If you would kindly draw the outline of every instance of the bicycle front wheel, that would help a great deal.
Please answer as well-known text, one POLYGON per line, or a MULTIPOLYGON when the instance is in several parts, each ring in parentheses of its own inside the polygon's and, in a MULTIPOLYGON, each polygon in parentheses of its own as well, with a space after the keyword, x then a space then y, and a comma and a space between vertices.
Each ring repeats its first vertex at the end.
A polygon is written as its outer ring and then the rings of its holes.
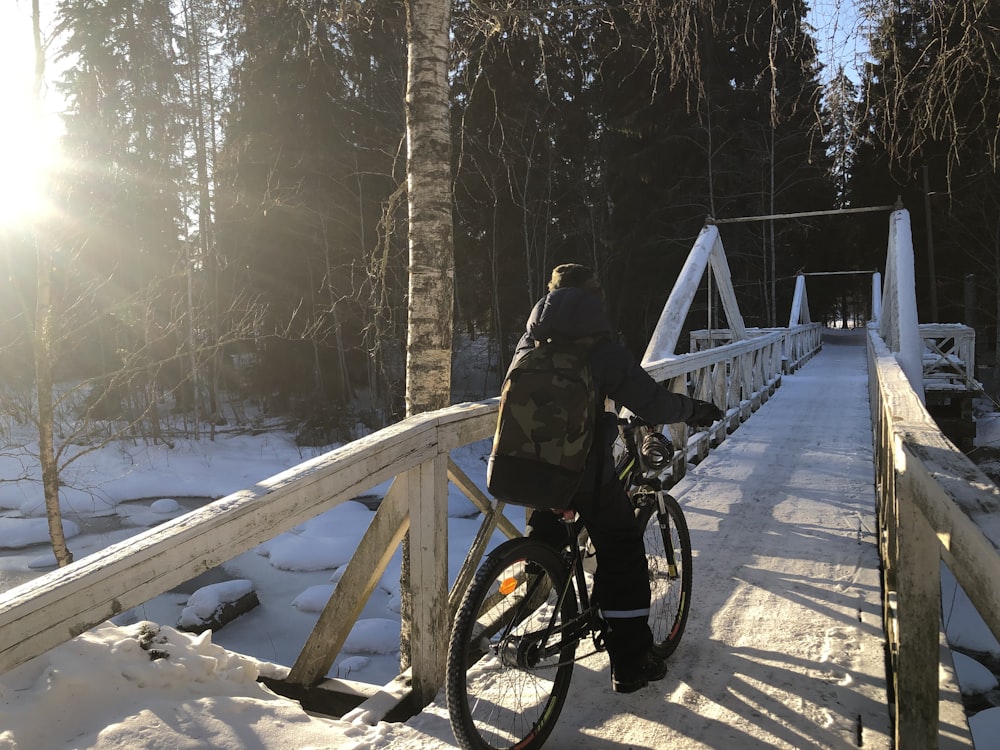
POLYGON ((552 547, 540 542, 524 538, 505 542, 487 557, 466 593, 454 621, 447 655, 446 694, 451 726, 459 745, 466 750, 538 749, 550 734, 565 701, 571 678, 576 640, 559 641, 563 636, 551 633, 552 628, 572 620, 578 609, 573 591, 567 591, 568 565, 552 547))
POLYGON ((664 658, 672 654, 677 647, 683 634, 690 609, 692 585, 692 553, 689 531, 680 504, 668 493, 661 493, 665 511, 660 511, 654 495, 649 498, 650 502, 640 505, 638 520, 643 529, 651 592, 651 603, 649 623, 653 633, 655 653, 664 658))

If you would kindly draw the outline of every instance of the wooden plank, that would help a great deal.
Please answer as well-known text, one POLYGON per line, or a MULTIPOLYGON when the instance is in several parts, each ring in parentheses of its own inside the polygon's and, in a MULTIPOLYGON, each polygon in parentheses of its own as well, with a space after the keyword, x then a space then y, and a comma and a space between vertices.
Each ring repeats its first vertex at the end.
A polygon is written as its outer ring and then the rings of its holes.
MULTIPOLYGON (((662 360, 675 354, 678 340, 700 282, 708 265, 710 253, 715 244, 720 241, 718 229, 711 225, 706 225, 701 230, 677 278, 661 313, 642 360, 643 366, 652 361, 662 360)), ((664 377, 657 380, 668 379, 664 377)))
POLYGON ((458 404, 434 413, 437 417, 438 431, 441 452, 448 452, 454 449, 492 436, 495 430, 499 405, 499 396, 485 401, 458 404))
POLYGON ((897 488, 897 496, 908 499, 900 504, 898 533, 900 538, 897 566, 897 602, 895 678, 897 685, 896 720, 896 748, 937 747, 939 688, 939 642, 941 608, 938 540, 912 499, 912 484, 906 474, 899 473, 896 480, 904 485, 897 488))
POLYGON ((877 466, 880 532, 886 589, 886 628, 896 674, 897 747, 935 747, 945 739, 939 720, 939 654, 935 650, 940 624, 937 617, 927 617, 927 612, 940 612, 938 560, 943 557, 994 634, 1000 637, 1000 593, 994 584, 1000 575, 1000 490, 942 435, 918 397, 892 352, 874 331, 869 332, 869 363, 877 466))
POLYGON ((789 319, 788 328, 792 329, 801 324, 811 322, 809 311, 806 289, 806 277, 801 273, 796 276, 796 282, 794 290, 792 306, 789 319))
MULTIPOLYGON (((949 444, 947 452, 925 444, 921 445, 905 445, 907 471, 911 477, 912 499, 935 532, 939 543, 948 553, 949 567, 972 601, 990 630, 1000 640, 1000 563, 1000 490, 963 454, 949 444)), ((944 437, 939 435, 939 443, 945 443, 944 437)))
POLYGON ((412 670, 407 670, 379 689, 359 706, 342 717, 345 722, 352 723, 363 722, 370 725, 374 725, 384 720, 411 698, 412 670))
POLYGON ((774 332, 710 349, 685 355, 661 359, 644 361, 643 366, 652 377, 659 382, 686 375, 700 368, 724 361, 728 358, 749 354, 775 344, 780 344, 781 334, 774 332))
POLYGON ((879 333, 884 341, 895 355, 918 397, 922 398, 922 377, 921 354, 923 346, 917 324, 918 320, 914 290, 914 254, 909 214, 905 209, 894 211, 890 218, 888 250, 886 264, 886 292, 883 296, 883 307, 879 333))
POLYGON ((312 631, 307 639, 288 676, 288 682, 308 686, 314 685, 325 677, 399 545, 409 525, 407 482, 397 478, 388 491, 312 631))
POLYGON ((448 464, 448 478, 467 498, 485 515, 496 514, 496 519, 493 523, 509 538, 516 538, 524 535, 506 516, 495 512, 498 508, 499 502, 495 506, 493 501, 482 492, 479 488, 450 458, 448 464))
POLYGON ((424 463, 409 473, 411 518, 410 531, 410 577, 413 596, 413 610, 411 628, 411 661, 413 698, 421 705, 429 703, 444 683, 446 652, 450 629, 447 580, 448 576, 447 454, 440 454, 432 461, 424 463))
POLYGON ((739 307, 733 284, 729 266, 721 239, 718 236, 710 252, 710 262, 717 284, 717 290, 734 340, 741 341, 747 339, 747 331, 739 307))

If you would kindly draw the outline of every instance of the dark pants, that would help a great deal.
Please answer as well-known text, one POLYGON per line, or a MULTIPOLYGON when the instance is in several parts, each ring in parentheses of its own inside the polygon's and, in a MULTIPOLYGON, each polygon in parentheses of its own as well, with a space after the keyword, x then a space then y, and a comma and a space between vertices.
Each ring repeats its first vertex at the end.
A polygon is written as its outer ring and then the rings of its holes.
MULTIPOLYGON (((612 665, 622 665, 637 660, 652 645, 652 636, 648 624, 650 597, 648 571, 641 529, 636 521, 633 509, 621 483, 615 479, 603 485, 600 495, 590 493, 577 495, 572 504, 586 528, 597 552, 597 564, 594 589, 598 604, 608 623, 607 646, 612 665)), ((528 534, 561 548, 567 543, 566 531, 555 512, 544 510, 533 512, 528 523, 528 534)))

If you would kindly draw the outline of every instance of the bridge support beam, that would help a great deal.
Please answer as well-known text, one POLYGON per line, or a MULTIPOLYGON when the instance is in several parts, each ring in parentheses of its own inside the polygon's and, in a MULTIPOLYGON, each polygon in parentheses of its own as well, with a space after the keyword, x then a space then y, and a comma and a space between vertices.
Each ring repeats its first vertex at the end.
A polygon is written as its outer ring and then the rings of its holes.
POLYGON ((720 296, 734 342, 747 339, 747 333, 734 291, 728 263, 718 229, 713 225, 706 225, 702 230, 695 242, 666 302, 642 360, 643 365, 674 356, 681 331, 701 281, 710 263, 720 296))

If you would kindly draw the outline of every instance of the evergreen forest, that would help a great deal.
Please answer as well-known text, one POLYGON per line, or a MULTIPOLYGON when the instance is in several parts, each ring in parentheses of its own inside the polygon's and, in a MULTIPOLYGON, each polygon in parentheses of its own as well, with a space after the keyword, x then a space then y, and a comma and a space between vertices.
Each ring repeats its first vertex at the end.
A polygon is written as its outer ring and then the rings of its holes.
MULTIPOLYGON (((888 210, 747 221, 734 219, 902 204, 912 214, 920 320, 974 324, 984 363, 995 362, 1000 274, 1000 38, 1000 4, 983 0, 855 0, 863 56, 856 65, 831 70, 822 63, 806 0, 559 0, 454 0, 451 6, 449 81, 454 277, 454 343, 482 352, 481 388, 460 398, 492 397, 529 312, 557 262, 582 262, 598 269, 611 320, 639 357, 679 271, 705 221, 718 220, 745 323, 755 327, 786 326, 796 274, 853 271, 867 273, 808 277, 811 319, 837 325, 860 325, 869 315, 871 276, 885 261, 888 210)), ((112 419, 147 441, 278 419, 307 443, 325 444, 402 418, 408 284, 406 96, 408 41, 407 3, 385 0, 61 0, 44 37, 44 59, 63 104, 62 158, 49 177, 50 214, 30 227, 0 228, 0 398, 8 417, 34 419, 31 392, 41 377, 63 385, 57 406, 74 429, 101 434, 112 419), (42 309, 52 372, 36 367, 42 309)), ((687 325, 702 329, 718 318, 717 306, 707 285, 687 325)))

